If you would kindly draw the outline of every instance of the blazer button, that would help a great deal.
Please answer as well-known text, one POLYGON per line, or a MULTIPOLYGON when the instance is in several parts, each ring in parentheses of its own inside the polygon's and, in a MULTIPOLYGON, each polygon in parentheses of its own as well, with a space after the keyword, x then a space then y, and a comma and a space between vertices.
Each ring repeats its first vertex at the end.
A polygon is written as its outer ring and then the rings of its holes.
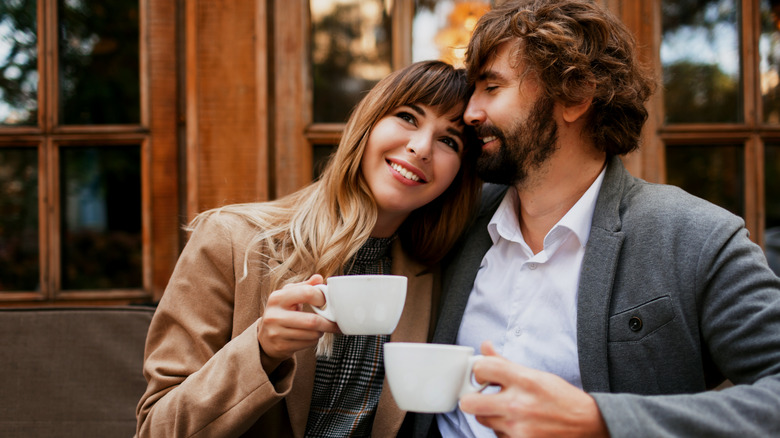
POLYGON ((643 325, 642 321, 638 316, 634 316, 629 319, 629 327, 631 331, 637 332, 641 330, 643 325))

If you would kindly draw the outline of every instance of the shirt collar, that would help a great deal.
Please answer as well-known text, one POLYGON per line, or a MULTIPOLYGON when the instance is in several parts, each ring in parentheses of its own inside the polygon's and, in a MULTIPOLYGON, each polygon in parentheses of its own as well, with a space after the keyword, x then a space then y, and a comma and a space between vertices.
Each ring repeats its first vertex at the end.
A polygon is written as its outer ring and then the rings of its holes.
POLYGON ((547 239, 554 235, 556 228, 563 227, 572 231, 577 237, 582 247, 585 247, 588 241, 594 212, 599 191, 603 181, 606 169, 606 165, 596 179, 577 202, 552 229, 545 238, 545 246, 547 243, 547 239))
MULTIPOLYGON (((585 247, 588 240, 597 198, 603 181, 606 169, 606 165, 596 179, 576 203, 548 233, 544 240, 545 247, 558 240, 569 230, 575 234, 581 246, 585 247)), ((501 203, 488 224, 488 231, 494 244, 502 237, 507 240, 518 242, 524 242, 519 226, 517 213, 519 209, 519 199, 515 187, 509 187, 501 203)))

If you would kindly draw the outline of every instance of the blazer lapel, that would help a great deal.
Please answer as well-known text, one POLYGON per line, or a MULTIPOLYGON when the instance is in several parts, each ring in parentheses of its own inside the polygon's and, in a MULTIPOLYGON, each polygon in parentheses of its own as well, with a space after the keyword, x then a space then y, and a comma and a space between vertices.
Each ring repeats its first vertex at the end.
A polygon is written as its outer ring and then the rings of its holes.
POLYGON ((619 253, 623 240, 622 234, 594 228, 591 232, 581 270, 578 297, 577 324, 577 339, 580 371, 583 387, 587 392, 609 392, 609 380, 607 342, 608 318, 612 286, 619 253))
POLYGON ((621 200, 630 175, 626 172, 619 158, 613 157, 609 163, 599 195, 593 217, 591 229, 581 269, 578 294, 577 335, 579 363, 583 387, 587 392, 608 392, 610 388, 609 379, 607 342, 610 304, 615 274, 624 238, 621 228, 619 209, 621 200))
MULTIPOLYGON (((393 274, 406 276, 408 278, 406 299, 401 318, 397 327, 391 335, 391 342, 426 342, 428 335, 428 322, 431 315, 431 295, 433 291, 433 273, 422 265, 416 263, 406 257, 401 249, 400 243, 396 242, 393 247, 393 274)), ((385 378, 372 429, 372 437, 393 436, 393 432, 399 429, 406 413, 396 405, 389 388, 387 380, 385 378)))
POLYGON ((437 323, 432 342, 436 343, 455 344, 462 316, 465 310, 472 287, 483 257, 492 245, 492 241, 486 228, 509 187, 503 186, 485 185, 480 213, 460 244, 447 258, 453 262, 446 264, 442 277, 442 302, 437 323))
POLYGON ((290 393, 285 397, 288 413, 294 437, 304 437, 310 407, 313 388, 316 366, 316 357, 315 355, 316 347, 312 347, 295 353, 296 365, 296 373, 290 393))

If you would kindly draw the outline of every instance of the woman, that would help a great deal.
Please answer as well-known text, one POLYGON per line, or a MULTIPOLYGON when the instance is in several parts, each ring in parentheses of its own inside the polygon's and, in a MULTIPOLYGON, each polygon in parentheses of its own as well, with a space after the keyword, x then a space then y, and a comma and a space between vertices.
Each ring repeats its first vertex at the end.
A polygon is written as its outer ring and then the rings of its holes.
POLYGON ((291 195, 271 202, 227 206, 201 214, 191 225, 193 233, 180 258, 151 325, 147 341, 144 373, 149 385, 137 408, 138 436, 318 436, 395 436, 404 416, 383 386, 382 344, 388 340, 426 342, 434 304, 434 266, 452 246, 466 225, 477 201, 480 184, 473 174, 476 149, 461 120, 468 94, 464 72, 440 61, 419 62, 396 72, 379 82, 356 107, 348 122, 340 144, 320 180, 291 195), (392 336, 340 336, 337 325, 310 311, 310 306, 324 306, 324 296, 315 286, 331 275, 384 274, 388 273, 408 276, 407 299, 401 320, 392 336))

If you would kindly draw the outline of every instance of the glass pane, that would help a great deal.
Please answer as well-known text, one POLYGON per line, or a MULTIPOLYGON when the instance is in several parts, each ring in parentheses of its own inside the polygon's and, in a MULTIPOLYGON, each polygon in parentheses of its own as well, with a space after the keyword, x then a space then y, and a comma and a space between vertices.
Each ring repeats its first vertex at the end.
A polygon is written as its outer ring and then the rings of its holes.
POLYGON ((763 119, 764 123, 780 124, 780 31, 780 1, 774 0, 762 0, 760 13, 761 21, 761 33, 759 37, 760 73, 760 83, 763 108, 763 119))
POLYGON ((367 90, 382 78, 391 72, 391 26, 390 13, 387 7, 390 3, 380 0, 317 0, 310 3, 312 25, 311 34, 311 47, 313 82, 313 119, 315 123, 345 122, 350 112, 367 90))
POLYGON ((139 145, 118 147, 60 147, 61 243, 62 289, 75 289, 142 288, 141 182, 139 145))
POLYGON ((772 144, 765 147, 765 209, 766 213, 765 222, 765 246, 767 257, 774 272, 780 276, 780 144, 772 144))
POLYGON ((0 125, 36 125, 38 108, 37 95, 38 90, 37 49, 37 21, 36 0, 3 0, 0 4, 0 125))
POLYGON ((40 290, 39 277, 38 183, 38 161, 36 148, 5 148, 0 148, 0 291, 25 291, 40 290))
POLYGON ((139 35, 138 0, 114 0, 110 1, 84 0, 58 0, 60 92, 60 124, 131 124, 140 122, 139 35))
POLYGON ((744 217, 744 164, 743 147, 736 145, 712 146, 675 146, 666 147, 667 183, 680 187, 692 194, 714 203, 736 214, 744 217))
POLYGON ((432 0, 422 0, 417 2, 415 14, 413 21, 413 62, 430 59, 439 59, 462 68, 468 42, 472 32, 479 18, 491 8, 491 0, 479 0, 475 1, 459 0, 438 1, 432 0))
POLYGON ((743 121, 743 101, 741 91, 740 27, 739 0, 703 0, 693 1, 663 0, 662 5, 662 25, 663 29, 661 49, 666 123, 737 123, 743 121))
POLYGON ((317 179, 321 175, 331 156, 335 152, 338 145, 336 144, 313 144, 313 179, 317 179))

